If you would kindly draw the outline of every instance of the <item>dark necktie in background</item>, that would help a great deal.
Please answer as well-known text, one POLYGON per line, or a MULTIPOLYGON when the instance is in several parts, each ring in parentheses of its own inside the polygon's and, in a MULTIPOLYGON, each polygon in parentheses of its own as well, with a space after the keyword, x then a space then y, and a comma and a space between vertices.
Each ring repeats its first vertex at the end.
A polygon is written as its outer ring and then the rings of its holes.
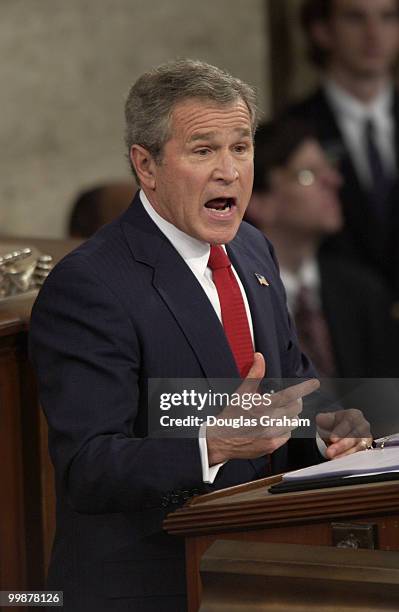
POLYGON ((312 292, 309 288, 302 286, 298 294, 294 315, 295 322, 300 346, 302 351, 310 358, 320 376, 331 378, 336 376, 336 369, 331 337, 326 320, 322 311, 313 298, 312 292))
POLYGON ((367 155, 369 165, 371 180, 371 185, 369 194, 371 203, 374 211, 379 219, 383 221, 388 217, 388 198, 393 182, 392 178, 384 167, 383 161, 376 141, 375 124, 372 119, 367 119, 365 123, 365 139, 367 155))
POLYGON ((244 302, 239 285, 232 269, 230 260, 222 247, 218 245, 211 245, 208 267, 212 270, 212 278, 217 290, 220 302, 223 327, 228 341, 236 362, 241 377, 246 377, 253 362, 254 353, 252 339, 244 302))

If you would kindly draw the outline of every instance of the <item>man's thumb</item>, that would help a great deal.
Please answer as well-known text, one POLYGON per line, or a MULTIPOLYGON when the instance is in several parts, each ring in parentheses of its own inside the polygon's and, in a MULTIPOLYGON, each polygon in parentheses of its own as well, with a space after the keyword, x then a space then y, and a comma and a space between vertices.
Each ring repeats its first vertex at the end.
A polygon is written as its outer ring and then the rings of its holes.
POLYGON ((258 380, 264 378, 266 371, 266 367, 265 360, 262 354, 258 352, 254 353, 254 358, 253 363, 247 375, 246 379, 253 379, 258 380))
POLYGON ((254 392, 258 388, 260 380, 265 376, 265 371, 266 369, 264 357, 261 353, 255 353, 253 363, 246 377, 242 382, 240 386, 238 391, 241 393, 249 393, 254 392))

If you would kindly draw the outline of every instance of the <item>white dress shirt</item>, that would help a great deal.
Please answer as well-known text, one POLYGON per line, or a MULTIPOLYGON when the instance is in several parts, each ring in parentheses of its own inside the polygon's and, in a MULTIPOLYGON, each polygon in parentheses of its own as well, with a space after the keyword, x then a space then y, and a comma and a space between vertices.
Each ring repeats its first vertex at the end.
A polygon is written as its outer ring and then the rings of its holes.
POLYGON ((389 85, 374 99, 368 104, 363 103, 343 89, 333 79, 327 79, 324 84, 325 93, 330 104, 350 155, 360 182, 365 189, 369 189, 371 182, 371 172, 368 159, 365 138, 365 128, 367 120, 371 120, 374 126, 375 140, 387 176, 394 176, 396 172, 396 160, 394 140, 394 132, 395 124, 392 109, 394 91, 393 85, 389 85))
MULTIPOLYGON (((154 209, 143 191, 144 190, 140 190, 140 198, 145 209, 149 216, 174 247, 186 263, 197 279, 210 301, 221 323, 222 321, 220 302, 216 287, 212 279, 212 272, 207 266, 210 253, 210 245, 186 234, 160 216, 154 209)), ((204 482, 213 483, 218 471, 223 463, 209 467, 206 439, 206 426, 202 425, 199 432, 199 442, 202 470, 204 482)), ((254 344, 253 326, 250 309, 243 285, 233 266, 231 267, 235 275, 242 294, 250 329, 252 340, 254 344)))
POLYGON ((310 298, 314 301, 315 306, 321 308, 321 301, 320 292, 321 288, 320 271, 317 261, 313 258, 304 261, 297 272, 295 274, 280 265, 280 276, 286 291, 288 308, 291 315, 295 313, 298 296, 301 288, 304 287, 309 291, 310 298))

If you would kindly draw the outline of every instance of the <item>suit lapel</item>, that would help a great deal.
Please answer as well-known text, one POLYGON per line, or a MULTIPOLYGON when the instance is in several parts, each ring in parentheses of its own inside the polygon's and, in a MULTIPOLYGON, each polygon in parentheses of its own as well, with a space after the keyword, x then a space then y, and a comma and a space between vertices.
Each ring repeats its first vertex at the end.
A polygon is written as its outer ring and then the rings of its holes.
POLYGON ((324 92, 320 88, 315 97, 315 105, 317 109, 317 121, 319 128, 319 136, 325 150, 331 159, 338 161, 342 171, 347 178, 353 192, 358 193, 363 199, 367 197, 358 178, 356 171, 349 152, 333 111, 324 92))
POLYGON ((395 88, 393 102, 393 106, 392 111, 394 123, 394 143, 395 151, 396 165, 399 175, 399 95, 395 88))
MULTIPOLYGON (((392 259, 391 264, 393 269, 397 269, 397 243, 398 245, 397 237, 399 221, 399 209, 397 202, 399 195, 399 93, 395 90, 394 95, 393 106, 394 140, 396 167, 396 172, 397 174, 391 195, 390 201, 391 207, 391 217, 389 241, 392 251, 389 251, 389 257, 392 259)), ((397 276, 397 272, 393 272, 394 276, 397 276)))
POLYGON ((262 353, 266 362, 266 376, 280 376, 280 366, 278 362, 279 349, 270 288, 260 284, 255 274, 262 274, 266 279, 271 277, 271 273, 266 264, 266 259, 254 259, 247 249, 244 242, 238 233, 236 237, 226 248, 231 261, 239 276, 246 293, 250 308, 254 332, 255 350, 262 353))
POLYGON ((197 357, 206 378, 234 378, 240 376, 221 324, 209 300, 201 286, 187 265, 175 249, 153 222, 143 208, 140 200, 137 196, 125 215, 123 228, 134 258, 143 264, 152 267, 154 271, 152 280, 153 286, 169 309, 197 357))
POLYGON ((156 268, 153 282, 155 287, 173 314, 195 353, 207 378, 239 377, 236 365, 221 324, 206 294, 187 265, 174 249, 170 246, 165 248, 162 253, 163 259, 156 268))

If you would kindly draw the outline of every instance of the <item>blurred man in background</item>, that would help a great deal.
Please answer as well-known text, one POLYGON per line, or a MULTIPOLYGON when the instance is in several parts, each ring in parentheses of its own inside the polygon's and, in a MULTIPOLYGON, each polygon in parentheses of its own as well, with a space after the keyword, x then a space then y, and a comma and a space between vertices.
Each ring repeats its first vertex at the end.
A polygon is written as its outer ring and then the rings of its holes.
POLYGON ((303 124, 292 120, 262 126, 255 135, 255 167, 254 190, 245 218, 267 234, 275 247, 282 279, 286 289, 289 309, 294 317, 301 347, 312 360, 322 377, 365 377, 394 376, 395 365, 392 351, 389 313, 390 301, 383 285, 373 273, 363 266, 334 254, 318 253, 323 239, 336 233, 342 228, 343 220, 338 194, 343 179, 331 164, 309 128, 303 124))
POLYGON ((399 24, 398 15, 399 3, 395 0, 306 0, 302 8, 302 22, 307 38, 310 59, 321 70, 322 86, 308 98, 288 109, 288 113, 303 119, 314 126, 318 137, 329 156, 338 162, 343 179, 341 194, 345 224, 338 237, 329 242, 330 248, 373 266, 388 282, 395 295, 399 295, 398 251, 399 219, 397 200, 399 194, 398 175, 398 160, 399 140, 397 129, 399 118, 399 98, 393 84, 392 71, 399 50, 399 24))

